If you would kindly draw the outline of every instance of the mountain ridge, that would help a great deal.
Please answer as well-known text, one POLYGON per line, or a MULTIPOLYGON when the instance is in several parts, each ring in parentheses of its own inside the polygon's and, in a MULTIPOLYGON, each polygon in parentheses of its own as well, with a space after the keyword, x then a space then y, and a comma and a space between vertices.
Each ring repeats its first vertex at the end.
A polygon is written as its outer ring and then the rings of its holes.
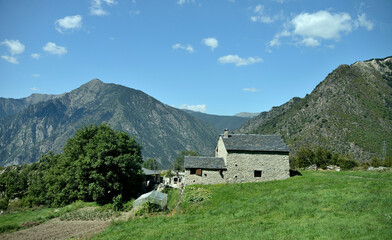
POLYGON ((161 168, 168 168, 180 150, 196 150, 201 154, 212 155, 217 131, 207 124, 182 111, 162 103, 141 91, 115 84, 110 84, 94 79, 72 91, 56 98, 30 105, 23 110, 15 114, 0 118, 0 131, 4 134, 0 135, 0 157, 2 165, 20 164, 36 161, 40 154, 50 151, 60 152, 67 139, 73 135, 77 129, 90 124, 109 123, 114 129, 124 131, 137 139, 144 147, 143 154, 145 158, 156 158, 161 168))
POLYGON ((346 154, 350 154, 360 161, 368 161, 372 156, 380 154, 383 142, 386 140, 388 153, 392 153, 392 96, 392 56, 380 59, 373 59, 348 65, 343 64, 334 70, 308 94, 303 98, 296 97, 278 107, 274 107, 268 112, 263 112, 257 117, 246 122, 237 132, 248 133, 278 134, 282 135, 294 153, 300 148, 315 145, 321 146, 331 150, 346 154))

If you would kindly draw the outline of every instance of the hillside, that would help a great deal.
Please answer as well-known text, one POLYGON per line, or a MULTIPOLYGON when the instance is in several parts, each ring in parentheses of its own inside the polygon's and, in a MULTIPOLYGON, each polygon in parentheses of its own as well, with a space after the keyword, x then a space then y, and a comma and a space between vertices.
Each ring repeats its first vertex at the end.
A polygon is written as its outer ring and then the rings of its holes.
POLYGON ((128 132, 132 136, 136 136, 136 140, 143 145, 143 157, 148 158, 156 158, 161 168, 170 166, 181 149, 196 150, 201 154, 212 155, 218 132, 207 124, 180 110, 171 107, 162 103, 140 91, 114 84, 106 84, 98 80, 92 80, 79 88, 56 98, 32 104, 15 114, 0 118, 0 165, 22 164, 36 161, 40 155, 49 151, 60 152, 68 138, 84 125, 97 124, 105 122, 110 124, 114 129, 128 132))
POLYGON ((308 95, 304 98, 294 98, 281 106, 272 108, 269 112, 263 112, 257 117, 246 122, 237 132, 248 133, 278 134, 282 135, 291 150, 296 152, 300 147, 318 145, 334 151, 351 154, 357 159, 363 161, 369 160, 373 154, 381 154, 385 140, 387 153, 392 155, 392 56, 384 59, 374 59, 363 62, 357 62, 351 65, 341 65, 331 73, 308 95))
POLYGON ((223 133, 223 132, 226 128, 229 129, 236 129, 240 127, 245 122, 250 119, 252 118, 250 117, 230 116, 224 116, 208 114, 187 110, 182 109, 182 110, 199 119, 204 121, 209 124, 213 126, 219 133, 223 133))
POLYGON ((174 211, 170 210, 165 215, 154 215, 132 219, 112 225, 94 239, 389 239, 392 234, 392 203, 391 172, 378 173, 372 172, 325 172, 303 172, 303 176, 297 176, 284 180, 259 183, 204 185, 189 186, 185 188, 184 197, 179 207, 174 211))

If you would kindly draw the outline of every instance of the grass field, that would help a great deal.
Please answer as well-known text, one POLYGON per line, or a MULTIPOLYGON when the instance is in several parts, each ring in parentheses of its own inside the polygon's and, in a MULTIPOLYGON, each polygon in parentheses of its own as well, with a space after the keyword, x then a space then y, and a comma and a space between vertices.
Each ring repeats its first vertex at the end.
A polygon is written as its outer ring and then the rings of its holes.
POLYGON ((286 180, 261 183, 229 184, 187 187, 183 201, 174 216, 160 215, 138 218, 125 222, 115 222, 95 239, 392 239, 392 172, 317 172, 302 172, 303 176, 297 176, 286 180))

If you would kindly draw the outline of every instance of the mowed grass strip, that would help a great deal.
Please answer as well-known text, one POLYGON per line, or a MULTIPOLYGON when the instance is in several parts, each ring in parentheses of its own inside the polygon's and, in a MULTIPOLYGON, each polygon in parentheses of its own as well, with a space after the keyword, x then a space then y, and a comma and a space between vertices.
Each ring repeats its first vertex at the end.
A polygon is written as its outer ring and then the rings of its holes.
MULTIPOLYGON (((115 222, 95 239, 392 239, 392 172, 377 173, 373 172, 308 172, 304 171, 302 176, 298 176, 285 180, 260 183, 229 184, 217 185, 203 185, 195 186, 210 192, 211 196, 201 202, 195 203, 183 202, 173 217, 167 217, 166 215, 136 218, 127 222, 115 222)), ((184 192, 194 191, 195 187, 189 188, 184 192)))

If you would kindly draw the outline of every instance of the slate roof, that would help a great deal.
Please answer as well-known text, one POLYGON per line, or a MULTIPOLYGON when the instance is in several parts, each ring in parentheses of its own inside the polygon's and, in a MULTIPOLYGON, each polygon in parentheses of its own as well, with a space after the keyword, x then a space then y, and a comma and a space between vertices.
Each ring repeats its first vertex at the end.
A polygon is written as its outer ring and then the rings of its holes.
POLYGON ((211 157, 201 157, 189 156, 185 156, 184 161, 184 165, 185 169, 195 168, 210 169, 226 169, 226 166, 223 158, 211 157))
POLYGON ((232 134, 228 136, 230 137, 224 138, 222 134, 221 136, 227 151, 247 151, 268 152, 288 152, 290 151, 286 145, 281 137, 277 135, 270 135, 248 134, 232 134))

